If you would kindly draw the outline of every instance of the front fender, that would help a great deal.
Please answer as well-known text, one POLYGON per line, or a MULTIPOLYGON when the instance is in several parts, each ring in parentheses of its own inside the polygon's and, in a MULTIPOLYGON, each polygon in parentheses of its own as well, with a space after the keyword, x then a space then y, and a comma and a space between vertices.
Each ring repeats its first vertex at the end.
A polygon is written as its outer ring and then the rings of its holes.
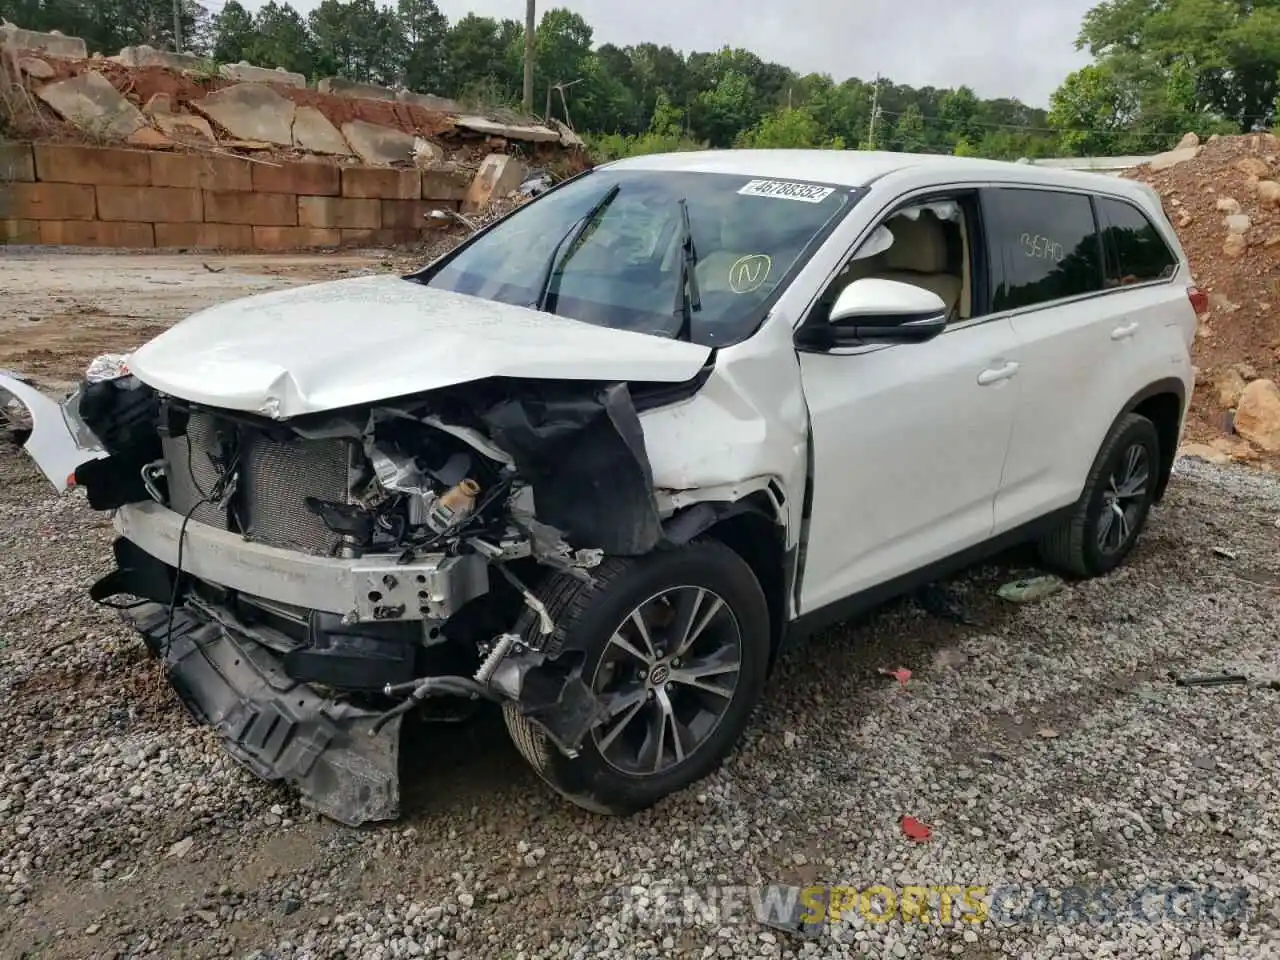
POLYGON ((106 453, 78 415, 79 391, 60 403, 43 394, 27 381, 12 372, 0 372, 0 410, 15 400, 26 409, 32 420, 31 433, 23 448, 59 493, 68 489, 70 476, 83 463, 105 457, 106 453))

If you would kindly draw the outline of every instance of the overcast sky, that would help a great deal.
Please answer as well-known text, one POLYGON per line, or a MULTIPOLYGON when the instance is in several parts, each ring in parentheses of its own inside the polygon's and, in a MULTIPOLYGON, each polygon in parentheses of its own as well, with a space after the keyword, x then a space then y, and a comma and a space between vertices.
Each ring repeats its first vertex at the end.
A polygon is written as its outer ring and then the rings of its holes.
MULTIPOLYGON (((1082 16, 1098 0, 783 0, 771 3, 758 0, 540 0, 539 12, 560 5, 580 13, 594 29, 596 42, 623 45, 651 41, 685 51, 714 50, 724 45, 744 47, 802 73, 825 72, 840 80, 852 75, 871 79, 877 72, 900 83, 946 87, 968 84, 984 97, 1014 96, 1036 106, 1047 106, 1049 95, 1068 72, 1088 61, 1073 48, 1082 16)), ((524 0, 436 0, 442 11, 453 21, 468 13, 523 20, 524 0)), ((303 13, 315 7, 319 0, 289 0, 303 13)), ((248 8, 259 8, 264 0, 246 0, 248 8)), ((217 10, 224 0, 209 0, 208 7, 217 10)))

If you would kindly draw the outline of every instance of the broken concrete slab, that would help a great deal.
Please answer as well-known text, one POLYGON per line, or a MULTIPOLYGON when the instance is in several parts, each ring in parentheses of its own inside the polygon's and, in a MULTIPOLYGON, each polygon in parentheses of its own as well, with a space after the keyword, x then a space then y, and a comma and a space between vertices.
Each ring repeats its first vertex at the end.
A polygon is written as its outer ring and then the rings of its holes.
POLYGON ((585 148, 585 143, 572 129, 562 122, 554 118, 550 120, 550 125, 559 133, 561 143, 566 146, 578 148, 585 148))
POLYGON ((32 57, 23 57, 17 62, 21 72, 35 79, 47 80, 55 76, 56 72, 52 66, 43 59, 32 57))
POLYGON ((292 133, 294 145, 301 149, 314 153, 341 156, 350 156, 352 151, 341 133, 318 108, 307 106, 303 106, 296 109, 292 133))
POLYGON ((124 65, 137 68, 146 67, 162 67, 176 71, 201 72, 210 70, 210 61, 198 56, 159 50, 149 45, 126 46, 115 56, 108 59, 124 65))
POLYGON ((112 139, 126 139, 147 124, 141 112, 111 85, 106 78, 94 71, 88 71, 70 79, 56 83, 47 84, 36 91, 36 95, 67 121, 87 132, 112 139))
POLYGON ((271 69, 253 65, 243 61, 233 64, 224 64, 219 67, 219 74, 226 78, 243 82, 270 83, 283 84, 299 88, 306 88, 306 78, 303 74, 290 72, 281 67, 271 69))
POLYGON ((191 104, 194 109, 219 125, 235 139, 247 141, 261 141, 292 148, 296 105, 268 86, 252 83, 241 83, 221 89, 191 104))
POLYGON ((151 115, 153 121, 165 135, 176 141, 190 143, 217 144, 217 139, 209 123, 203 117, 187 114, 156 113, 151 115))
POLYGON ((384 100, 396 100, 396 92, 391 89, 370 84, 351 81, 336 77, 320 79, 316 88, 322 93, 347 97, 384 100))
POLYGON ((473 212, 485 209, 492 201, 509 195, 517 190, 527 174, 527 169, 523 163, 514 157, 502 154, 490 154, 484 160, 471 185, 468 189, 463 205, 463 212, 473 212))
POLYGON ((161 92, 153 95, 143 107, 143 112, 147 115, 153 117, 158 114, 162 114, 167 115, 172 113, 172 97, 167 93, 161 92))
POLYGON ((399 130, 357 120, 342 125, 342 133, 348 143, 358 156, 367 164, 383 166, 414 160, 415 138, 399 130))
POLYGON ((515 124, 498 122, 479 116, 466 115, 457 117, 454 122, 457 127, 488 135, 518 140, 538 142, 552 142, 561 140, 561 135, 556 131, 540 124, 515 124))
POLYGON ((21 51, 39 51, 51 56, 69 59, 85 59, 88 55, 85 42, 82 38, 66 36, 57 32, 45 33, 21 29, 11 23, 0 24, 0 44, 21 51))
POLYGON ((451 99, 428 94, 421 94, 406 90, 399 90, 397 94, 397 99, 402 102, 421 107, 431 111, 447 113, 460 113, 464 110, 459 103, 451 99))

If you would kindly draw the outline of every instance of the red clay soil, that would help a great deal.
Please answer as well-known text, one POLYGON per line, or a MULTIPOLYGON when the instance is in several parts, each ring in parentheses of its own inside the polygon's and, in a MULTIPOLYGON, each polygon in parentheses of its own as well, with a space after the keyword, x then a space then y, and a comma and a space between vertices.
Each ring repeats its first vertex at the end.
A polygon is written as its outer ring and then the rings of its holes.
MULTIPOLYGON (((1258 181, 1280 177, 1280 143, 1270 134, 1227 137, 1204 144, 1196 158, 1155 173, 1147 165, 1124 174, 1152 185, 1161 195, 1164 207, 1187 253, 1197 285, 1210 293, 1210 311, 1201 323, 1193 354, 1199 373, 1187 439, 1208 442, 1227 436, 1228 407, 1220 401, 1216 383, 1231 375, 1232 368, 1246 380, 1264 378, 1280 382, 1280 207, 1258 199, 1258 181), (1233 200, 1249 219, 1246 249, 1234 256, 1224 250, 1228 233, 1224 220, 1228 211, 1219 207, 1220 200, 1224 208, 1234 208, 1233 200)), ((1279 466, 1280 457, 1259 458, 1279 466)))

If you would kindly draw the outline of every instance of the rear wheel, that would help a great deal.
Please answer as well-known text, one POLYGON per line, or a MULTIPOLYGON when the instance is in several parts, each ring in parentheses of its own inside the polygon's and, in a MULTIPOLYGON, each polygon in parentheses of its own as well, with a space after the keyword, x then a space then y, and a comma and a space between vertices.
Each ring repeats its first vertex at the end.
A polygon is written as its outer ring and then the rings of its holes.
POLYGON ((510 703, 504 714, 514 743, 543 779, 574 804, 601 813, 621 814, 641 809, 707 775, 720 765, 737 741, 763 688, 769 653, 769 618, 766 600, 750 568, 735 552, 717 541, 702 541, 678 550, 657 552, 637 559, 611 559, 597 569, 595 585, 560 577, 542 592, 565 649, 584 650, 582 678, 605 707, 606 718, 589 733, 575 758, 566 757, 510 703))
POLYGON ((1160 458, 1158 433, 1150 420, 1137 414, 1128 414, 1119 421, 1108 436, 1089 476, 1084 492, 1071 517, 1040 543, 1040 554, 1045 563, 1066 573, 1086 577, 1102 575, 1118 567, 1135 544, 1148 516, 1156 491, 1160 458))

